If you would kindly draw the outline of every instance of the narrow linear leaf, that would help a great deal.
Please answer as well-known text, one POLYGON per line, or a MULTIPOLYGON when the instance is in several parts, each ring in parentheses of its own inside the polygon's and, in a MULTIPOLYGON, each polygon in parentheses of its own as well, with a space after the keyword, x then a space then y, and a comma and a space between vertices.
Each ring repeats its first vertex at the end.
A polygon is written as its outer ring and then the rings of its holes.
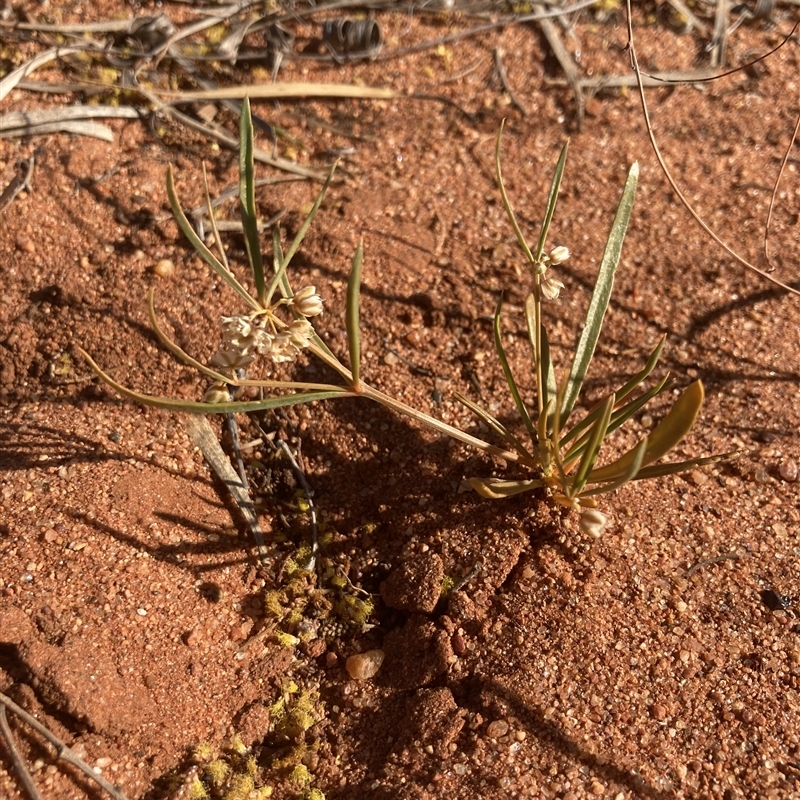
MULTIPOLYGON (((683 439, 693 426, 704 400, 704 389, 701 381, 697 380, 690 385, 677 400, 668 413, 647 438, 648 444, 642 464, 643 468, 663 457, 683 439)), ((633 455, 631 451, 608 465, 592 471, 588 478, 590 482, 603 482, 616 480, 620 475, 626 473, 633 455)))
POLYGON ((538 462, 523 458, 517 453, 491 444, 450 425, 437 418, 420 411, 374 388, 363 382, 360 397, 368 398, 397 413, 413 420, 432 430, 439 432, 453 439, 494 457, 513 463, 523 464, 527 467, 534 469, 538 468, 538 462))
POLYGON ((558 390, 553 363, 551 358, 548 335, 545 327, 541 326, 540 330, 541 336, 540 348, 541 352, 541 371, 538 385, 545 401, 545 405, 551 408, 547 420, 546 432, 549 437, 553 428, 553 416, 554 412, 557 407, 556 403, 551 401, 558 397, 558 390))
POLYGON ((360 314, 360 293, 363 256, 363 241, 361 241, 354 256, 348 281, 347 290, 345 316, 345 325, 347 337, 351 370, 354 390, 359 392, 360 384, 361 347, 360 314))
POLYGON ((587 315, 586 322, 579 341, 568 380, 567 389, 561 409, 562 425, 565 425, 580 393, 581 387, 594 353, 612 291, 614 276, 619 264, 625 235, 634 202, 639 172, 638 162, 634 162, 630 169, 614 221, 611 228, 587 315))
POLYGON ((156 313, 154 303, 154 289, 151 288, 148 298, 148 310, 150 322, 154 332, 159 340, 177 359, 190 366, 216 381, 228 382, 229 378, 223 374, 209 368, 204 365, 185 352, 182 348, 170 339, 160 326, 156 313))
POLYGON ((636 480, 641 468, 647 445, 647 440, 645 437, 631 452, 634 454, 629 467, 625 473, 621 475, 614 481, 601 487, 596 487, 590 490, 585 490, 581 492, 581 498, 588 497, 603 493, 611 492, 619 488, 630 481, 636 480))
MULTIPOLYGON (((275 275, 267 294, 267 303, 271 303, 271 299, 279 283, 282 297, 287 298, 293 296, 283 265, 285 263, 280 240, 280 231, 277 225, 273 230, 273 262, 275 275)), ((352 384, 352 375, 342 364, 322 339, 314 332, 311 337, 312 345, 311 351, 322 361, 345 379, 348 383, 352 384)), ((293 311, 293 316, 297 319, 302 317, 299 312, 293 311)))
POLYGON ((536 261, 540 260, 544 252, 547 237, 557 203, 558 195, 564 172, 569 144, 568 138, 562 148, 553 177, 548 198, 545 216, 542 225, 536 251, 535 257, 536 261))
POLYGON ((226 271, 231 272, 224 247, 221 239, 210 195, 206 167, 203 161, 202 166, 206 205, 214 240, 218 248, 220 255, 220 261, 226 271))
POLYGON ((517 386, 512 373, 503 347, 500 320, 502 305, 502 295, 497 304, 493 324, 495 348, 509 389, 518 411, 531 438, 535 441, 535 428, 517 386))
POLYGON ((660 465, 649 466, 640 470, 635 479, 640 480, 660 477, 685 471, 731 459, 742 455, 742 451, 734 451, 726 453, 700 458, 660 465))
POLYGON ((98 377, 120 394, 126 398, 142 404, 167 410, 207 414, 237 413, 251 412, 341 397, 351 397, 355 395, 347 389, 334 387, 326 391, 314 391, 300 392, 253 401, 241 401, 215 404, 147 395, 130 389, 117 382, 101 369, 85 350, 77 348, 98 377))
POLYGON ((332 167, 310 211, 285 255, 281 259, 266 295, 266 303, 269 304, 277 286, 281 284, 283 296, 288 297, 293 296, 285 276, 290 262, 299 248, 315 217, 332 182, 338 161, 332 167))
POLYGON ((255 198, 254 141, 252 118, 249 97, 243 100, 240 116, 239 179, 239 189, 240 211, 248 257, 252 272, 258 301, 263 305, 266 299, 266 288, 260 246, 255 198))
POLYGON ((608 397, 602 408, 601 413, 591 430, 584 452, 576 472, 571 481, 571 496, 577 496, 582 492, 599 453, 600 449, 605 438, 613 409, 614 400, 613 395, 608 397))
POLYGON ((504 499, 542 487, 543 483, 541 480, 535 479, 515 481, 507 481, 492 479, 469 478, 468 482, 472 489, 486 499, 504 499))
POLYGON ((547 406, 541 411, 537 420, 537 440, 538 452, 541 463, 541 467, 544 474, 549 474, 551 467, 551 441, 548 437, 548 423, 550 415, 555 407, 555 401, 550 399, 547 406))
POLYGON ((503 119, 496 140, 495 155, 496 178, 505 210, 520 245, 522 249, 531 263, 535 261, 531 251, 518 224, 506 192, 502 175, 500 153, 500 148, 505 122, 503 119))
MULTIPOLYGON (((662 381, 640 396, 626 404, 622 407, 614 410, 607 431, 607 436, 622 426, 653 398, 662 392, 670 382, 668 373, 662 381)), ((573 445, 565 456, 565 460, 571 460, 579 455, 588 437, 588 433, 584 433, 573 445)), ((593 421, 600 412, 599 406, 591 415, 593 421)), ((582 427, 587 420, 582 420, 581 425, 582 427)))
POLYGON ((524 457, 531 459, 535 457, 528 452, 521 442, 497 419, 467 397, 457 392, 453 393, 454 398, 463 404, 484 422, 488 426, 494 430, 508 445, 512 447, 524 457))
POLYGON ((182 209, 176 194, 171 164, 167 171, 167 191, 170 204, 177 223, 184 234, 202 259, 213 268, 218 275, 223 280, 246 301, 249 306, 258 312, 262 310, 257 300, 251 296, 230 271, 218 260, 197 235, 182 209))
MULTIPOLYGON (((332 384, 294 381, 247 379, 237 379, 211 369, 195 359, 184 351, 166 335, 159 325, 154 306, 154 290, 151 290, 148 300, 148 309, 150 321, 157 338, 176 358, 214 380, 234 387, 253 387, 267 389, 284 389, 296 391, 345 391, 344 387, 338 387, 332 384)), ((349 375, 345 373, 344 377, 349 380, 349 375)))
MULTIPOLYGON (((666 339, 662 336, 643 368, 615 393, 615 408, 650 375, 657 364, 666 339)), ((589 427, 600 412, 600 402, 579 424, 573 428, 561 439, 560 446, 564 446, 589 427)), ((650 398, 656 396, 666 383, 669 374, 660 384, 658 390, 650 394, 650 398)), ((613 427, 616 416, 616 411, 611 423, 613 427)))

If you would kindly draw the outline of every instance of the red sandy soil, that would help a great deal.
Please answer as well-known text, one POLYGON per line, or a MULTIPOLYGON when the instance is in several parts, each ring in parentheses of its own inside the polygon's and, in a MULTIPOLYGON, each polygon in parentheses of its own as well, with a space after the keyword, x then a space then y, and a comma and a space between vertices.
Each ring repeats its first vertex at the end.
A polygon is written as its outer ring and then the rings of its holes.
MULTIPOLYGON (((511 424, 514 408, 492 349, 491 313, 502 289, 506 346, 526 397, 533 396, 522 309, 529 281, 494 182, 493 149, 500 120, 507 119, 502 151, 507 188, 526 234, 535 242, 555 161, 567 135, 571 151, 549 243, 568 245, 573 257, 557 272, 567 287, 547 309, 551 346, 562 365, 576 340, 627 168, 640 161, 639 192, 607 321, 582 402, 585 409, 636 371, 662 335, 668 342, 656 376, 673 373, 676 392, 699 376, 708 393, 699 423, 675 455, 676 459, 741 449, 734 461, 624 488, 600 504, 612 521, 599 541, 580 533, 574 513, 554 511, 539 494, 494 503, 457 490, 465 477, 503 474, 501 466, 369 403, 350 399, 260 415, 257 422, 299 451, 328 537, 322 560, 375 598, 370 629, 330 624, 302 646, 286 649, 273 634, 239 649, 265 626, 265 592, 287 585, 286 563, 307 533, 288 468, 260 447, 249 450, 271 566, 260 568, 248 530, 188 437, 181 416, 131 404, 92 378, 79 345, 124 384, 160 395, 200 399, 206 380, 176 364, 150 331, 145 298, 153 286, 160 318, 184 348, 203 361, 219 346, 219 317, 243 308, 192 251, 170 216, 163 177, 172 162, 184 207, 202 203, 201 161, 208 165, 212 197, 236 181, 236 155, 169 120, 110 120, 114 143, 65 134, 1 141, 2 187, 14 177, 16 163, 38 149, 32 187, 5 209, 0 227, 0 689, 50 727, 131 798, 186 797, 191 776, 205 774, 191 755, 201 741, 221 750, 236 733, 258 761, 260 781, 279 799, 310 796, 289 779, 294 757, 328 800, 523 797, 786 798, 800 796, 800 627, 791 608, 768 608, 769 593, 800 596, 798 507, 800 299, 743 268, 710 240, 679 203, 652 154, 636 90, 604 90, 590 98, 582 130, 577 130, 574 97, 537 26, 519 25, 401 57, 349 64, 286 59, 278 80, 353 83, 446 96, 472 115, 438 101, 255 101, 254 110, 302 141, 303 150, 279 139, 278 154, 324 170, 334 148, 352 147, 293 266, 294 286, 316 285, 326 300, 318 331, 342 355, 345 283, 356 244, 365 242, 362 308, 365 378, 378 388, 455 425, 489 437, 450 393, 462 391, 511 424), (313 725, 280 741, 269 708, 285 693, 290 707, 302 691, 313 699, 313 725), (387 657, 375 679, 354 682, 344 667, 349 655, 381 648, 387 657), (431 611, 431 576, 460 580, 480 563, 481 572, 431 611), (495 71, 496 47, 526 117, 512 104, 495 71), (174 262, 174 275, 162 279, 153 269, 162 258, 174 262)), ((656 137, 684 193, 728 243, 763 268, 763 235, 772 188, 795 122, 800 69, 796 39, 766 61, 713 83, 647 90, 656 137)), ((678 71, 704 63, 706 37, 669 28, 667 4, 642 3, 634 19, 642 68, 678 71)), ((629 73, 624 16, 585 11, 566 40, 585 75, 629 73)), ((799 189, 795 146, 777 195, 769 242, 780 280, 797 282, 799 189)), ((45 798, 101 796, 12 717, 12 729, 45 798)), ((470 17, 380 12, 386 52, 467 28, 470 17)), ((778 3, 774 24, 739 27, 728 42, 728 63, 736 67, 779 44, 797 17, 796 6, 778 3)), ((265 186, 256 194, 263 219, 285 209, 284 237, 292 238, 320 185, 301 180, 265 186)), ((133 14, 127 3, 23 4, 42 21, 87 22, 133 14)), ((78 103, 78 96, 15 90, 4 100, 2 112, 78 103)), ((4 744, 0 746, 0 798, 24 797, 4 744)), ((251 67, 216 63, 206 69, 222 85, 252 82, 251 67)), ((30 79, 73 80, 85 66, 67 59, 33 74, 30 79)), ((227 235, 233 268, 245 274, 243 240, 227 235)), ((615 447, 631 446, 649 422, 639 416, 615 447)), ((185 4, 162 4, 177 23, 195 19, 185 4)), ((45 45, 10 43, 0 58, 17 48, 22 62, 45 45)), ((242 439, 258 439, 255 421, 241 416, 242 439)), ((215 120, 236 134, 236 116, 223 108, 215 120)), ((299 375, 319 380, 324 370, 303 361, 299 375)), ((259 166, 260 178, 286 174, 259 166)))

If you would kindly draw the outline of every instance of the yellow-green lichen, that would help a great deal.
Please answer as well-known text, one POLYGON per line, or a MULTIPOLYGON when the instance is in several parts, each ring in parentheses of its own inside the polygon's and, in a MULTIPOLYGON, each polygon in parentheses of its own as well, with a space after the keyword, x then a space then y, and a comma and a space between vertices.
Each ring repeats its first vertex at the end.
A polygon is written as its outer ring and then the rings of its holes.
POLYGON ((218 787, 222 785, 228 777, 231 772, 231 766, 227 761, 221 758, 217 758, 205 766, 205 774, 211 784, 218 787))

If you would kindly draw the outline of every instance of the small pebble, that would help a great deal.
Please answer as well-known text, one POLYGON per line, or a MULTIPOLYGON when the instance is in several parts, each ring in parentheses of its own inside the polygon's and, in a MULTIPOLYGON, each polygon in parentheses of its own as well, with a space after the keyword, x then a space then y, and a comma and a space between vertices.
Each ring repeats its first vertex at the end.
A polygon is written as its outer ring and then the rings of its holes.
POLYGON ((706 473, 699 469, 695 469, 690 472, 690 476, 693 483, 697 486, 702 486, 709 481, 709 477, 706 473))
POLYGON ((338 665, 339 661, 338 657, 336 653, 331 651, 325 652, 325 665, 326 669, 330 669, 334 668, 338 665))
POLYGON ((658 721, 662 721, 665 720, 668 714, 667 708, 663 704, 655 703, 651 708, 651 714, 654 719, 658 721))
POLYGON ((487 735, 493 739, 497 739, 505 735, 509 731, 509 726, 507 722, 503 720, 495 720, 488 725, 487 730, 487 735))
POLYGON ((32 239, 25 237, 21 237, 16 240, 16 245, 19 250, 33 255, 36 251, 36 247, 32 239))
POLYGON ((375 676, 379 670, 386 656, 382 650, 371 650, 363 653, 351 656, 346 660, 346 669, 351 678, 355 680, 367 680, 375 676))
POLYGON ((784 481, 791 482, 796 482, 798 479, 798 465, 796 461, 790 458, 785 460, 780 464, 779 471, 780 476, 784 481))
POLYGON ((171 278, 175 271, 174 263, 168 259, 161 259, 153 266, 153 271, 159 278, 171 278))

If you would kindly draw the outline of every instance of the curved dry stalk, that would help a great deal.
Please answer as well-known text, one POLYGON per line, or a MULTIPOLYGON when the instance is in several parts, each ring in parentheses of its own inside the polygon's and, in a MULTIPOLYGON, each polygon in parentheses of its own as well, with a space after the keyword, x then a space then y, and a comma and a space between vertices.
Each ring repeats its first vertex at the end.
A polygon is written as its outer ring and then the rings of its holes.
POLYGON ((764 251, 765 259, 772 269, 775 269, 769 254, 769 228, 771 223, 779 185, 787 164, 789 160, 800 129, 800 112, 797 117, 794 130, 777 175, 771 197, 764 233, 764 251))
POLYGON ((525 463, 533 467, 539 466, 533 462, 529 463, 518 453, 495 446, 456 428, 423 412, 417 410, 381 392, 362 382, 360 388, 359 396, 368 398, 427 427, 479 450, 493 457, 500 458, 512 463, 525 463))
POLYGON ((671 187, 689 213, 707 234, 734 259, 742 265, 779 287, 793 294, 800 296, 800 291, 774 277, 767 272, 755 266, 741 256, 730 246, 708 225, 694 208, 680 188, 669 170, 661 153, 652 128, 634 42, 631 6, 631 0, 627 0, 628 48, 632 67, 636 76, 639 95, 649 139, 659 164, 671 187))
POLYGON ((34 800, 41 800, 41 796, 23 759, 18 751, 10 728, 8 724, 6 709, 6 705, 0 705, 0 731, 6 744, 8 750, 13 764, 18 776, 29 796, 34 800))
MULTIPOLYGON (((6 708, 13 712, 51 744, 56 751, 56 757, 72 765, 90 779, 96 783, 116 800, 127 800, 124 794, 99 774, 94 771, 85 761, 78 756, 61 740, 39 721, 4 694, 0 692, 0 707, 4 713, 6 708)), ((38 793, 31 793, 32 798, 39 797, 38 793)), ((2 730, 6 736, 6 730, 2 730)), ((27 782, 23 779, 27 788, 27 782)))

